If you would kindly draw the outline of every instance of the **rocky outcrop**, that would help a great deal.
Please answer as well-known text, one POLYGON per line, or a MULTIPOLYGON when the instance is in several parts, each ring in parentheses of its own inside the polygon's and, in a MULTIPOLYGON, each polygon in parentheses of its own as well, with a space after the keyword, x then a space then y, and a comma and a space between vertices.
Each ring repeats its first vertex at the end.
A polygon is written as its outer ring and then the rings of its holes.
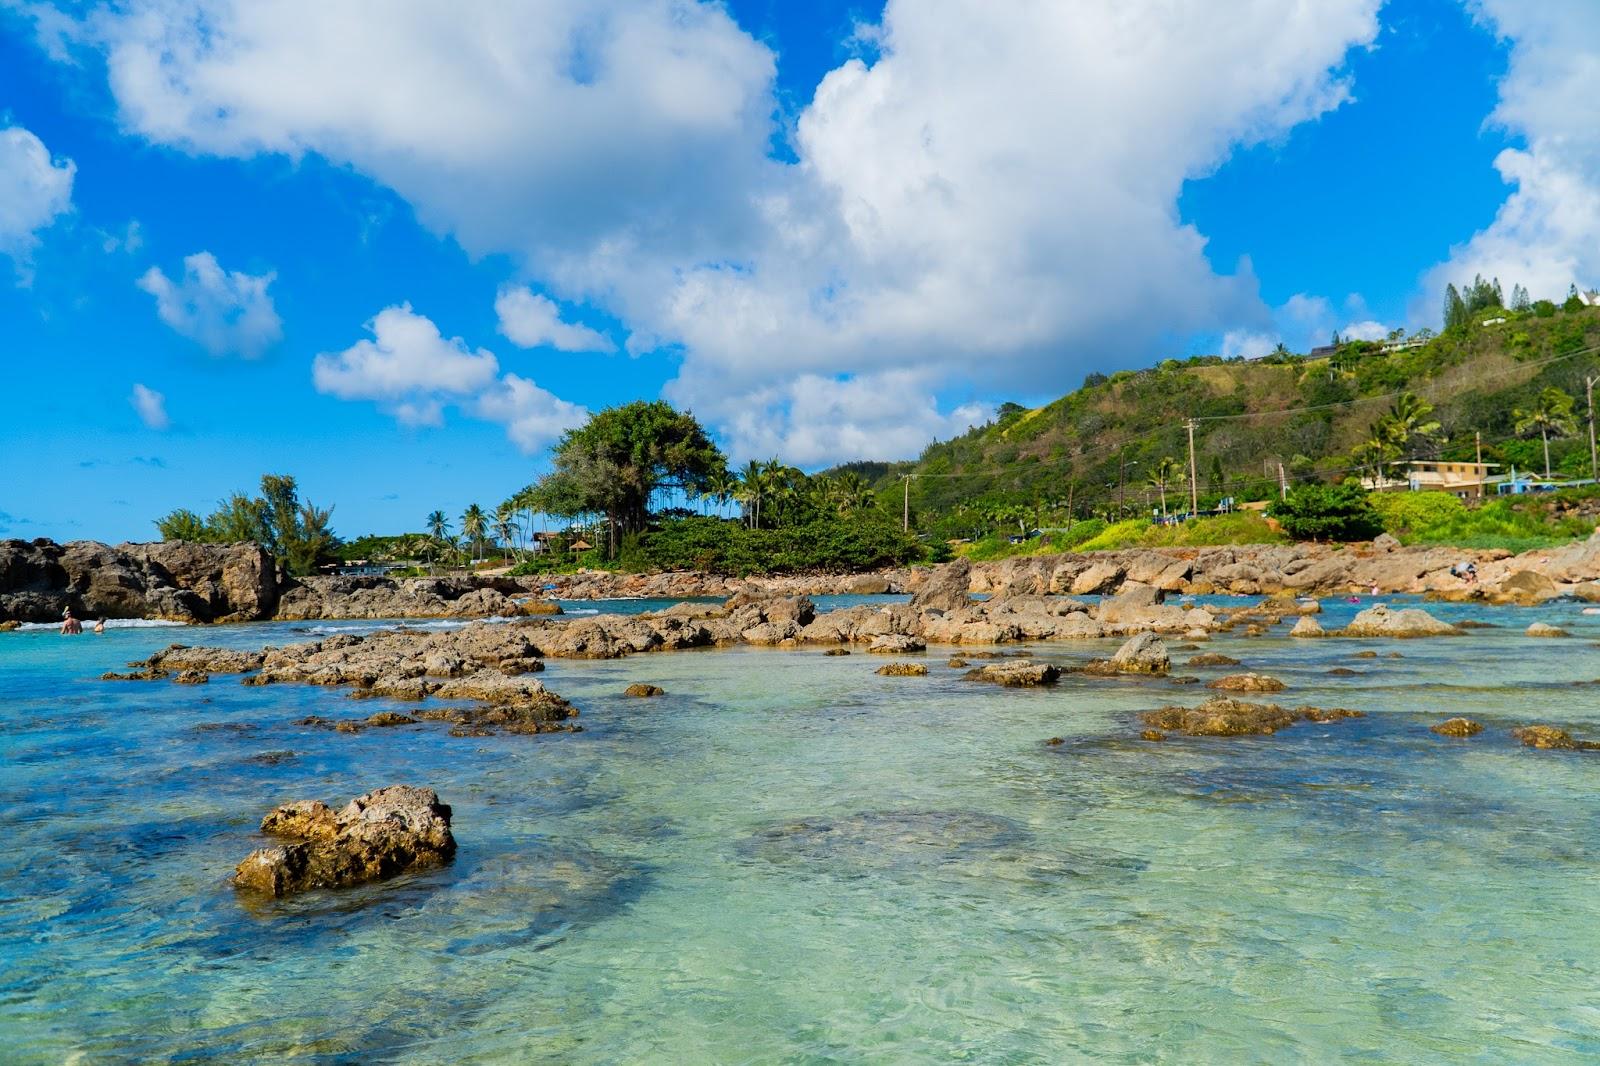
POLYGON ((277 603, 279 584, 272 557, 254 544, 215 545, 174 542, 110 545, 89 541, 59 544, 46 540, 0 540, 0 619, 37 622, 57 621, 69 606, 80 618, 151 618, 187 622, 249 621, 270 617, 277 603))
POLYGON ((1012 660, 988 664, 970 671, 963 676, 968 680, 987 682, 1009 687, 1031 687, 1056 683, 1060 676, 1060 670, 1052 664, 1023 660, 1012 660))
POLYGON ((1094 674, 1108 674, 1165 675, 1170 671, 1170 655, 1164 643, 1154 633, 1144 632, 1126 641, 1110 659, 1095 659, 1084 667, 1084 672, 1094 674))
POLYGON ((1231 737, 1253 735, 1269 735, 1301 721, 1328 722, 1363 716, 1363 712, 1345 709, 1285 708, 1275 704, 1254 704, 1227 697, 1215 697, 1196 707, 1169 706, 1142 714, 1142 722, 1158 731, 1177 732, 1192 736, 1231 737))
POLYGON ((1524 634, 1530 637, 1547 638, 1561 638, 1569 635, 1565 629, 1552 624, 1540 622, 1534 622, 1529 625, 1524 634))
POLYGON ((963 559, 946 565, 930 573, 916 588, 912 595, 911 606, 918 611, 934 610, 944 612, 960 611, 971 603, 969 592, 971 564, 963 559))
POLYGON ((1457 738, 1471 737, 1482 732, 1484 726, 1473 720, 1462 717, 1453 717, 1430 727, 1430 730, 1440 735, 1457 738))
POLYGON ((261 831, 287 842, 254 851, 237 866, 233 881, 238 888, 270 897, 281 897, 313 889, 343 888, 444 864, 454 855, 457 846, 450 829, 451 811, 431 789, 397 785, 379 789, 353 799, 337 813, 319 801, 298 801, 277 807, 262 820, 261 831))
POLYGON ((1393 610, 1383 605, 1378 605, 1359 612, 1343 631, 1346 636, 1361 637, 1414 638, 1461 635, 1461 630, 1432 616, 1425 611, 1416 608, 1393 610))
POLYGON ((1290 630, 1289 636, 1296 638, 1316 638, 1326 636, 1327 632, 1321 624, 1311 615, 1302 615, 1290 630))
POLYGON ((635 698, 652 698, 661 696, 665 694, 665 690, 657 685, 643 683, 635 683, 628 686, 624 691, 624 696, 635 698))
POLYGON ((883 665, 874 672, 880 676, 900 677, 927 676, 929 670, 925 664, 913 662, 894 662, 883 665))
POLYGON ((434 577, 397 580, 372 576, 313 576, 294 581, 283 591, 275 617, 285 620, 421 618, 477 618, 560 613, 559 606, 537 597, 516 578, 434 577))

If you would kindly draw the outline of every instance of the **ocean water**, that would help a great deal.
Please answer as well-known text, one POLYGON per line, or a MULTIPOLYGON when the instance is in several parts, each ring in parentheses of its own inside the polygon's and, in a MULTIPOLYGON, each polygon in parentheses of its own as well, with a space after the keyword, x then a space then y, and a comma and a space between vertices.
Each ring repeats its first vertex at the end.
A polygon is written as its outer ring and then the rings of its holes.
MULTIPOLYGON (((98 682, 98 675, 174 640, 251 646, 307 639, 304 623, 111 632, 66 639, 44 630, 0 635, 0 1062, 524 1063, 1590 1062, 1600 1053, 1600 753, 1537 752, 1514 745, 1505 730, 1537 720, 1600 740, 1600 619, 1571 604, 1524 610, 1429 605, 1437 615, 1497 623, 1463 638, 1404 642, 1221 637, 1207 644, 1288 682, 1280 702, 1361 708, 1369 717, 1256 738, 1137 741, 1137 711, 1207 694, 1161 680, 1066 679, 1053 689, 1019 692, 964 682, 933 648, 928 678, 878 678, 879 656, 757 649, 671 653, 607 662, 550 661, 544 681, 582 708, 583 734, 453 739, 435 724, 346 735, 295 726, 303 714, 365 715, 384 708, 311 687, 98 682), (399 782, 432 785, 454 808, 459 857, 447 868, 364 888, 263 904, 237 896, 226 881, 271 805, 294 798, 344 799, 399 782), (1458 713, 1482 720, 1488 732, 1469 741, 1439 738, 1426 726, 1458 713), (1569 626, 1569 640, 1530 640, 1520 630, 1536 618, 1569 626), (633 680, 663 685, 662 699, 622 699, 633 680)), ((1109 652, 1115 641, 1037 647, 1064 665, 1109 652)), ((1330 601, 1324 624, 1340 624, 1356 607, 1330 601)))

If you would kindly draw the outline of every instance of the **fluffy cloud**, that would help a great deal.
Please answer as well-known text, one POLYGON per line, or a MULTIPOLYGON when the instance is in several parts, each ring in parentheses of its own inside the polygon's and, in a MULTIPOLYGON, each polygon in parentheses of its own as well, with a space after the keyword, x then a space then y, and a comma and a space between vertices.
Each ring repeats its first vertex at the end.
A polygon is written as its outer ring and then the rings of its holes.
POLYGON ((24 282, 29 278, 29 258, 38 241, 37 233, 69 210, 76 165, 69 160, 55 162, 41 140, 27 129, 14 126, 0 129, 0 254, 11 258, 24 282))
POLYGON ((1600 9, 1590 0, 1544 0, 1538 4, 1514 0, 1468 0, 1468 6, 1483 23, 1511 43, 1509 68, 1500 85, 1500 100, 1490 122, 1526 140, 1526 149, 1507 149, 1494 162, 1503 179, 1514 188, 1490 225, 1470 239, 1424 278, 1417 316, 1436 321, 1439 295, 1447 282, 1463 283, 1477 274, 1499 277, 1508 291, 1515 282, 1527 286, 1534 298, 1564 299, 1570 285, 1600 286, 1600 124, 1594 109, 1600 93, 1600 9))
POLYGON ((360 169, 412 201, 423 221, 479 253, 508 252, 555 298, 596 304, 623 320, 631 352, 672 345, 684 354, 668 394, 724 428, 736 453, 836 458, 907 453, 965 416, 931 407, 933 395, 1053 393, 1076 383, 1086 365, 1143 362, 1187 333, 1267 320, 1251 277, 1218 275, 1205 257, 1205 237, 1176 218, 1183 181, 1211 172, 1237 146, 1275 137, 1347 99, 1337 70, 1348 50, 1373 40, 1379 0, 1237 0, 1223 19, 1205 0, 1082 0, 1076 4, 890 1, 871 38, 877 56, 846 63, 825 77, 794 128, 792 165, 771 160, 774 57, 714 4, 685 0, 597 0, 447 9, 418 1, 370 7, 315 3, 229 4, 216 0, 148 0, 99 9, 72 32, 103 51, 124 123, 150 140, 200 153, 316 153, 360 169), (861 383, 914 381, 916 388, 877 391, 871 420, 860 417, 861 383))
POLYGON ((170 427, 170 420, 166 410, 164 394, 151 389, 141 383, 135 383, 129 398, 130 403, 138 414, 145 426, 153 430, 162 431, 170 427))
POLYGON ((254 275, 223 269, 213 254, 204 251, 185 257, 182 279, 171 279, 157 267, 150 267, 136 284, 155 298, 158 317, 177 333, 199 344, 214 356, 236 354, 248 359, 257 357, 282 337, 282 325, 268 290, 275 274, 254 275))
POLYGON ((588 416, 587 410, 581 406, 562 400, 529 380, 509 372, 491 389, 479 396, 475 412, 484 419, 505 424, 509 438, 525 452, 530 454, 548 445, 565 430, 582 424, 588 416))
POLYGON ((462 338, 444 339, 436 325, 406 304, 384 309, 365 325, 371 336, 340 352, 319 354, 313 361, 313 381, 317 390, 346 400, 377 400, 406 424, 439 424, 442 418, 441 398, 474 394, 490 386, 500 369, 495 355, 485 350, 469 351, 462 338))
POLYGON ((613 352, 616 346, 604 335, 588 327, 562 321, 559 307, 547 297, 534 293, 526 287, 507 285, 499 290, 494 304, 501 333, 520 347, 529 348, 548 346, 567 352, 613 352))
POLYGON ((366 324, 371 336, 340 352, 319 354, 313 361, 313 382, 318 391, 346 400, 373 400, 405 426, 442 426, 445 404, 456 402, 481 418, 506 425, 509 439, 528 452, 545 445, 567 427, 579 424, 588 413, 581 407, 561 400, 529 380, 514 374, 499 375, 499 364, 494 354, 484 349, 470 350, 462 338, 444 338, 435 323, 406 305, 387 307, 366 324))

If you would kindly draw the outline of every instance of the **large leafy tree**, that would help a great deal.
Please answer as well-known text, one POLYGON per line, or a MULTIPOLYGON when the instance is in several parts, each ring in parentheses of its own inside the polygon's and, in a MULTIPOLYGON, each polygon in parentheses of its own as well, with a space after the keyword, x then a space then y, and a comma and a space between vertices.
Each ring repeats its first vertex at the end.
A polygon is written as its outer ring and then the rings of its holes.
POLYGON ((1336 485, 1310 483, 1297 486, 1284 499, 1272 501, 1267 513, 1279 521, 1285 532, 1297 540, 1328 541, 1350 541, 1370 539, 1382 532, 1382 522, 1360 485, 1349 481, 1336 485))
POLYGON ((678 488, 690 493, 705 492, 713 476, 725 470, 725 458, 694 417, 661 401, 637 401, 598 412, 584 426, 566 431, 554 450, 554 469, 533 486, 533 498, 541 511, 566 516, 603 513, 610 522, 612 555, 618 539, 646 528, 652 495, 661 488, 678 488))

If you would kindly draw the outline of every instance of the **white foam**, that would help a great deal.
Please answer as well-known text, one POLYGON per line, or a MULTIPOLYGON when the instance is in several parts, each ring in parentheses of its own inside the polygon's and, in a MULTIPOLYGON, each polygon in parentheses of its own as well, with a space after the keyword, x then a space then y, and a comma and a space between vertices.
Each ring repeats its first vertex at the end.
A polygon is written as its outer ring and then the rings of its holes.
MULTIPOLYGON (((191 624, 180 621, 153 619, 106 619, 105 629, 132 629, 182 627, 191 624)), ((58 630, 62 622, 56 621, 41 623, 24 623, 17 627, 19 631, 58 630)), ((94 623, 94 619, 80 619, 86 633, 91 633, 94 623)))

